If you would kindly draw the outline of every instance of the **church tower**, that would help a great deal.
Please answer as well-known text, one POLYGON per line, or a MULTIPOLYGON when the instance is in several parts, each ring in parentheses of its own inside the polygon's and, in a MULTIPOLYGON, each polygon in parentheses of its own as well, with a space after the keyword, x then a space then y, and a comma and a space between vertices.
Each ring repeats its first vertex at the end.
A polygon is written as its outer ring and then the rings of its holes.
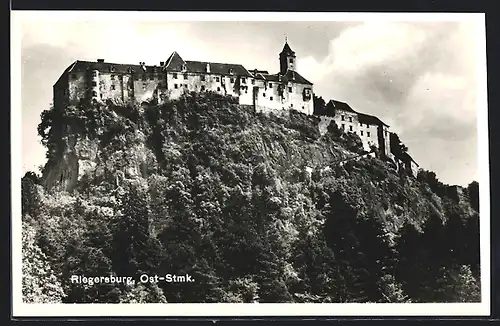
POLYGON ((280 66, 280 74, 284 75, 288 69, 289 70, 295 71, 296 69, 296 56, 294 50, 293 52, 285 39, 285 44, 283 49, 281 53, 279 54, 280 66))

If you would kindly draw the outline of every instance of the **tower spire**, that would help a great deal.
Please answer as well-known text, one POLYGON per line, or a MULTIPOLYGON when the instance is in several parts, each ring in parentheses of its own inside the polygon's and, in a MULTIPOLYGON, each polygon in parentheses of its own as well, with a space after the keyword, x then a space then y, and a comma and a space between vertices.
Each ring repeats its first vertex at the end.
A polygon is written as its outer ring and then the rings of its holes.
POLYGON ((285 32, 285 43, 287 43, 287 36, 285 32))

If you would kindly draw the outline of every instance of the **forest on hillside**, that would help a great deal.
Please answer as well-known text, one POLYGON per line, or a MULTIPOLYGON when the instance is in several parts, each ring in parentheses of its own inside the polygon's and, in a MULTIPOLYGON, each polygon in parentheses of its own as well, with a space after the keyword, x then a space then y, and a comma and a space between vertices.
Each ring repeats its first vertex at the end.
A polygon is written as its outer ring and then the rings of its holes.
POLYGON ((29 302, 98 303, 165 303, 252 302, 256 297, 261 303, 326 302, 335 303, 358 302, 480 302, 479 207, 478 182, 472 182, 459 198, 430 171, 421 171, 416 179, 404 171, 396 172, 384 159, 371 157, 339 166, 332 163, 351 154, 362 152, 361 140, 356 135, 344 133, 333 124, 323 136, 318 131, 318 118, 293 111, 283 115, 254 113, 251 108, 238 105, 233 99, 218 95, 193 93, 163 104, 150 103, 139 108, 110 103, 78 106, 59 111, 52 108, 43 112, 38 130, 47 151, 47 169, 53 169, 71 150, 69 136, 96 146, 98 158, 71 190, 45 187, 43 176, 28 171, 22 179, 23 276, 23 301, 29 302), (72 281, 73 275, 98 276, 131 276, 136 282, 84 284, 72 281), (192 276, 193 282, 140 282, 140 275, 164 275, 168 273, 192 276), (138 167, 136 175, 127 172, 130 166, 138 167))

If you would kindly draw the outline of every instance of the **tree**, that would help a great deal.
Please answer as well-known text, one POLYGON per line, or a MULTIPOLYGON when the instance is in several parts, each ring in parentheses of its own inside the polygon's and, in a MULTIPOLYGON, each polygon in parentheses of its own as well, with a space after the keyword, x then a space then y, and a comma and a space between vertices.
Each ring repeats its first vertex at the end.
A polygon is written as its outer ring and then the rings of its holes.
POLYGON ((390 147, 391 153, 393 153, 396 157, 401 159, 406 152, 407 154, 408 148, 408 147, 402 143, 402 142, 397 134, 391 131, 390 136, 390 147))
POLYGON ((22 226, 22 287, 23 301, 27 303, 61 303, 65 295, 60 282, 48 262, 47 258, 35 242, 36 229, 32 226, 23 221, 22 226))
POLYGON ((37 186, 39 183, 39 178, 34 172, 28 171, 23 177, 21 181, 22 197, 22 212, 23 216, 28 215, 36 218, 38 214, 38 209, 41 204, 41 200, 38 191, 37 186))
POLYGON ((468 186, 467 188, 471 205, 473 209, 479 212, 479 185, 477 181, 472 181, 468 186))
POLYGON ((114 270, 120 275, 138 275, 142 272, 151 273, 154 269, 157 263, 154 258, 154 252, 151 251, 152 242, 149 235, 149 211, 148 202, 145 191, 134 185, 130 185, 129 190, 123 195, 121 206, 121 215, 117 216, 116 224, 113 237, 113 262, 114 270))
POLYGON ((313 111, 315 115, 326 115, 326 104, 324 99, 320 96, 319 97, 314 94, 313 97, 313 103, 314 109, 313 111))

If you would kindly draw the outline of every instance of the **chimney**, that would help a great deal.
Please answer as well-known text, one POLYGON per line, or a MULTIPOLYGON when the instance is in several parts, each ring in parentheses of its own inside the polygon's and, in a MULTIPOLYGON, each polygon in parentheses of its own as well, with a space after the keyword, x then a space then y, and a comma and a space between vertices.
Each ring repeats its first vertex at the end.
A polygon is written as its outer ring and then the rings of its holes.
POLYGON ((206 72, 210 73, 210 63, 207 63, 206 66, 206 72))
POLYGON ((97 62, 102 63, 104 62, 104 59, 97 59, 97 62))
POLYGON ((164 66, 164 63, 166 62, 161 61, 160 64, 160 66, 164 66))

